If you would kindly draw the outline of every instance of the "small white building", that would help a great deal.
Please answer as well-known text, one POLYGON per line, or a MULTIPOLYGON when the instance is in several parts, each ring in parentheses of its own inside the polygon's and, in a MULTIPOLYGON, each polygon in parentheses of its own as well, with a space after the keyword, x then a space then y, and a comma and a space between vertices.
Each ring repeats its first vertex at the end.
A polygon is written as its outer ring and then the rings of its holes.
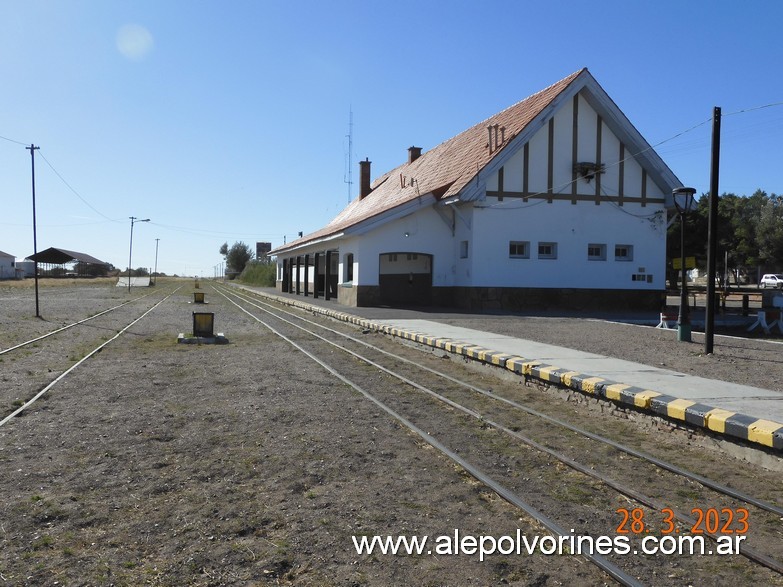
POLYGON ((671 192, 680 182, 586 69, 582 69, 427 151, 411 146, 406 163, 371 181, 370 161, 360 162, 360 195, 325 227, 270 252, 278 258, 278 286, 281 291, 332 297, 347 305, 408 304, 439 304, 477 309, 541 307, 660 307, 665 285, 667 215, 672 208, 671 192))
POLYGON ((16 278, 15 256, 9 254, 2 251, 0 251, 0 279, 12 279, 16 278))
POLYGON ((35 265, 34 261, 22 260, 24 261, 17 261, 16 266, 20 273, 22 278, 27 277, 35 277, 35 265))

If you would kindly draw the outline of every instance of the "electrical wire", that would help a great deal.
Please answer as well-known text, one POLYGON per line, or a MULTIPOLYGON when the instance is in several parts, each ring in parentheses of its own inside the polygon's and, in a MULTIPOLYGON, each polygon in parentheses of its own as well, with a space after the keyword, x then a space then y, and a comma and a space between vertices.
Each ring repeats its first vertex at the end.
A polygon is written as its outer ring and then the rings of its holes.
MULTIPOLYGON (((209 237, 220 236, 227 236, 237 238, 237 231, 225 232, 227 231, 215 231, 207 229, 198 229, 169 225, 150 221, 150 225, 158 226, 158 227, 177 232, 181 232, 198 236, 205 236, 209 237)), ((268 237, 279 238, 283 236, 282 234, 265 233, 261 234, 255 233, 246 233, 246 237, 251 238, 264 237, 268 237)))
MULTIPOLYGON (((624 158, 610 164, 604 164, 605 168, 616 166, 627 161, 632 160, 642 154, 666 144, 695 130, 712 121, 710 117, 659 142, 635 153, 630 153, 624 158)), ((482 209, 492 209, 496 208, 507 210, 527 208, 533 207, 547 202, 547 199, 538 199, 549 194, 548 190, 530 194, 527 198, 537 198, 535 202, 511 202, 499 202, 495 204, 475 206, 482 209)), ((101 212, 82 196, 77 190, 72 187, 39 150, 39 154, 54 173, 74 195, 94 212, 109 222, 120 223, 125 220, 111 218, 101 212)), ((151 224, 170 230, 201 236, 235 236, 237 232, 227 232, 181 227, 152 222, 151 224)), ((783 102, 776 102, 721 114, 724 118, 771 108, 783 106, 783 102)), ((603 199, 625 213, 638 218, 653 218, 657 213, 638 215, 624 209, 611 200, 610 196, 601 185, 603 199)), ((560 193, 581 178, 577 178, 553 189, 554 193, 560 193)), ((30 144, 0 135, 0 139, 26 147, 30 144)), ((284 235, 267 233, 262 235, 255 234, 252 238, 263 237, 269 237, 278 238, 284 235)), ((691 148, 699 144, 696 140, 689 145, 680 145, 680 149, 691 148)), ((67 225, 50 225, 54 226, 75 226, 91 224, 98 224, 102 222, 67 225)))
MULTIPOLYGON (((691 132, 704 125, 710 122, 713 118, 709 118, 673 135, 670 137, 635 153, 630 153, 624 158, 610 164, 604 164, 604 169, 614 167, 630 160, 634 160, 637 156, 654 149, 679 137, 691 132)), ((477 206, 483 209, 501 208, 504 209, 517 209, 529 207, 547 202, 543 199, 532 204, 526 203, 516 206, 505 206, 501 203, 482 206, 477 206)), ((576 179, 567 182, 559 186, 553 187, 553 193, 563 193, 563 190, 569 187, 580 179, 578 176, 576 179)), ((537 198, 549 194, 548 190, 531 194, 527 198, 537 198)))
POLYGON ((77 192, 63 177, 53 166, 39 149, 39 154, 41 157, 56 175, 72 193, 76 195, 83 203, 100 216, 109 221, 119 223, 122 221, 118 219, 113 219, 107 216, 98 210, 77 192))
POLYGON ((722 113, 722 117, 732 116, 745 113, 756 111, 760 110, 774 107, 783 106, 783 102, 775 102, 768 104, 749 108, 736 111, 729 113, 722 113))
POLYGON ((603 185, 601 184, 599 198, 603 201, 612 205, 620 211, 631 216, 641 219, 651 219, 660 216, 663 210, 658 210, 648 214, 636 214, 628 210, 623 206, 621 206, 616 202, 611 199, 614 197, 619 197, 619 194, 609 194, 603 185))
POLYGON ((31 144, 30 143, 26 143, 12 139, 9 138, 4 136, 0 136, 0 139, 13 143, 21 145, 27 147, 31 144))

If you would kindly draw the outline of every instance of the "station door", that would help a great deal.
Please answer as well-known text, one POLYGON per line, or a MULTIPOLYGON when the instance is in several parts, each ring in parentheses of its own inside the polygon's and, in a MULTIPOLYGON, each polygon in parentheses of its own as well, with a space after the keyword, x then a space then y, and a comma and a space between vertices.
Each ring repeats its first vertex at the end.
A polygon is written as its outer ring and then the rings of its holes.
POLYGON ((380 255, 380 272, 379 277, 380 297, 382 302, 391 305, 429 305, 432 301, 432 255, 420 253, 404 252, 384 253, 380 255))

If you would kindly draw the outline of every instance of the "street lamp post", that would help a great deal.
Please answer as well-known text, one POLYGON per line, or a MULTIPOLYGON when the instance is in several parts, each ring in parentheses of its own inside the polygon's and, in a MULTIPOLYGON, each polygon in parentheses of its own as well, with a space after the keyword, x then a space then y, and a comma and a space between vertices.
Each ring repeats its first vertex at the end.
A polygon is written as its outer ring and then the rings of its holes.
POLYGON ((155 266, 153 274, 153 278, 154 278, 153 284, 156 285, 157 281, 157 268, 158 254, 159 238, 156 238, 156 245, 155 262, 155 266))
POLYGON ((677 327, 677 341, 691 342, 691 326, 687 296, 687 281, 685 247, 685 218, 693 203, 696 189, 688 187, 681 187, 673 190, 673 197, 674 203, 680 218, 681 236, 680 240, 681 254, 681 287, 679 311, 677 327))
POLYGON ((129 217, 131 221, 130 240, 129 253, 128 276, 128 291, 131 292, 131 278, 132 256, 132 247, 133 229, 134 223, 139 222, 149 222, 151 219, 139 219, 136 217, 129 217))

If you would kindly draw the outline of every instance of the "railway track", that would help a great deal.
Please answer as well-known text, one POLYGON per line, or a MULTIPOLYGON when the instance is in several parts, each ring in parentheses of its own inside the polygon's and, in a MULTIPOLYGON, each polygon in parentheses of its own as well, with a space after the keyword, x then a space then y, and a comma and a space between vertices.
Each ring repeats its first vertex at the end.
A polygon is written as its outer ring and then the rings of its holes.
POLYGON ((23 348, 34 344, 45 339, 75 327, 86 323, 117 310, 123 307, 152 295, 152 292, 121 303, 96 313, 77 321, 66 324, 61 327, 51 330, 43 334, 0 350, 0 356, 23 348))
POLYGON ((7 374, 0 389, 0 427, 5 425, 27 410, 61 381, 109 344, 118 338, 173 295, 180 287, 172 291, 152 292, 117 305, 9 347, 0 351, 8 373, 15 373, 16 377, 12 381, 7 374), (138 309, 132 310, 134 303, 160 293, 166 294, 153 305, 145 307, 139 315, 138 309), (89 326, 77 335, 70 329, 85 325, 89 326), (129 314, 134 317, 127 323, 129 314), (118 327, 118 321, 123 325, 118 327), (122 315, 114 314, 119 311, 122 315))
MULTIPOLYGON (((729 538, 742 545, 738 552, 763 580, 783 583, 783 549, 780 538, 780 524, 783 508, 769 499, 756 497, 636 449, 535 410, 514 399, 492 392, 460 376, 423 365, 424 359, 412 359, 386 345, 372 344, 300 313, 289 312, 245 293, 219 286, 216 291, 241 310, 354 389, 505 500, 519 508, 558 537, 581 536, 622 536, 639 541, 651 535, 660 542, 681 542, 679 536, 712 540, 712 549, 729 538)), ((723 576, 737 559, 714 556, 613 556, 591 555, 587 558, 622 585, 645 584, 644 578, 659 576, 663 568, 695 567, 689 580, 712 574, 723 576)), ((748 569, 743 567, 737 578, 745 581, 748 569)))

